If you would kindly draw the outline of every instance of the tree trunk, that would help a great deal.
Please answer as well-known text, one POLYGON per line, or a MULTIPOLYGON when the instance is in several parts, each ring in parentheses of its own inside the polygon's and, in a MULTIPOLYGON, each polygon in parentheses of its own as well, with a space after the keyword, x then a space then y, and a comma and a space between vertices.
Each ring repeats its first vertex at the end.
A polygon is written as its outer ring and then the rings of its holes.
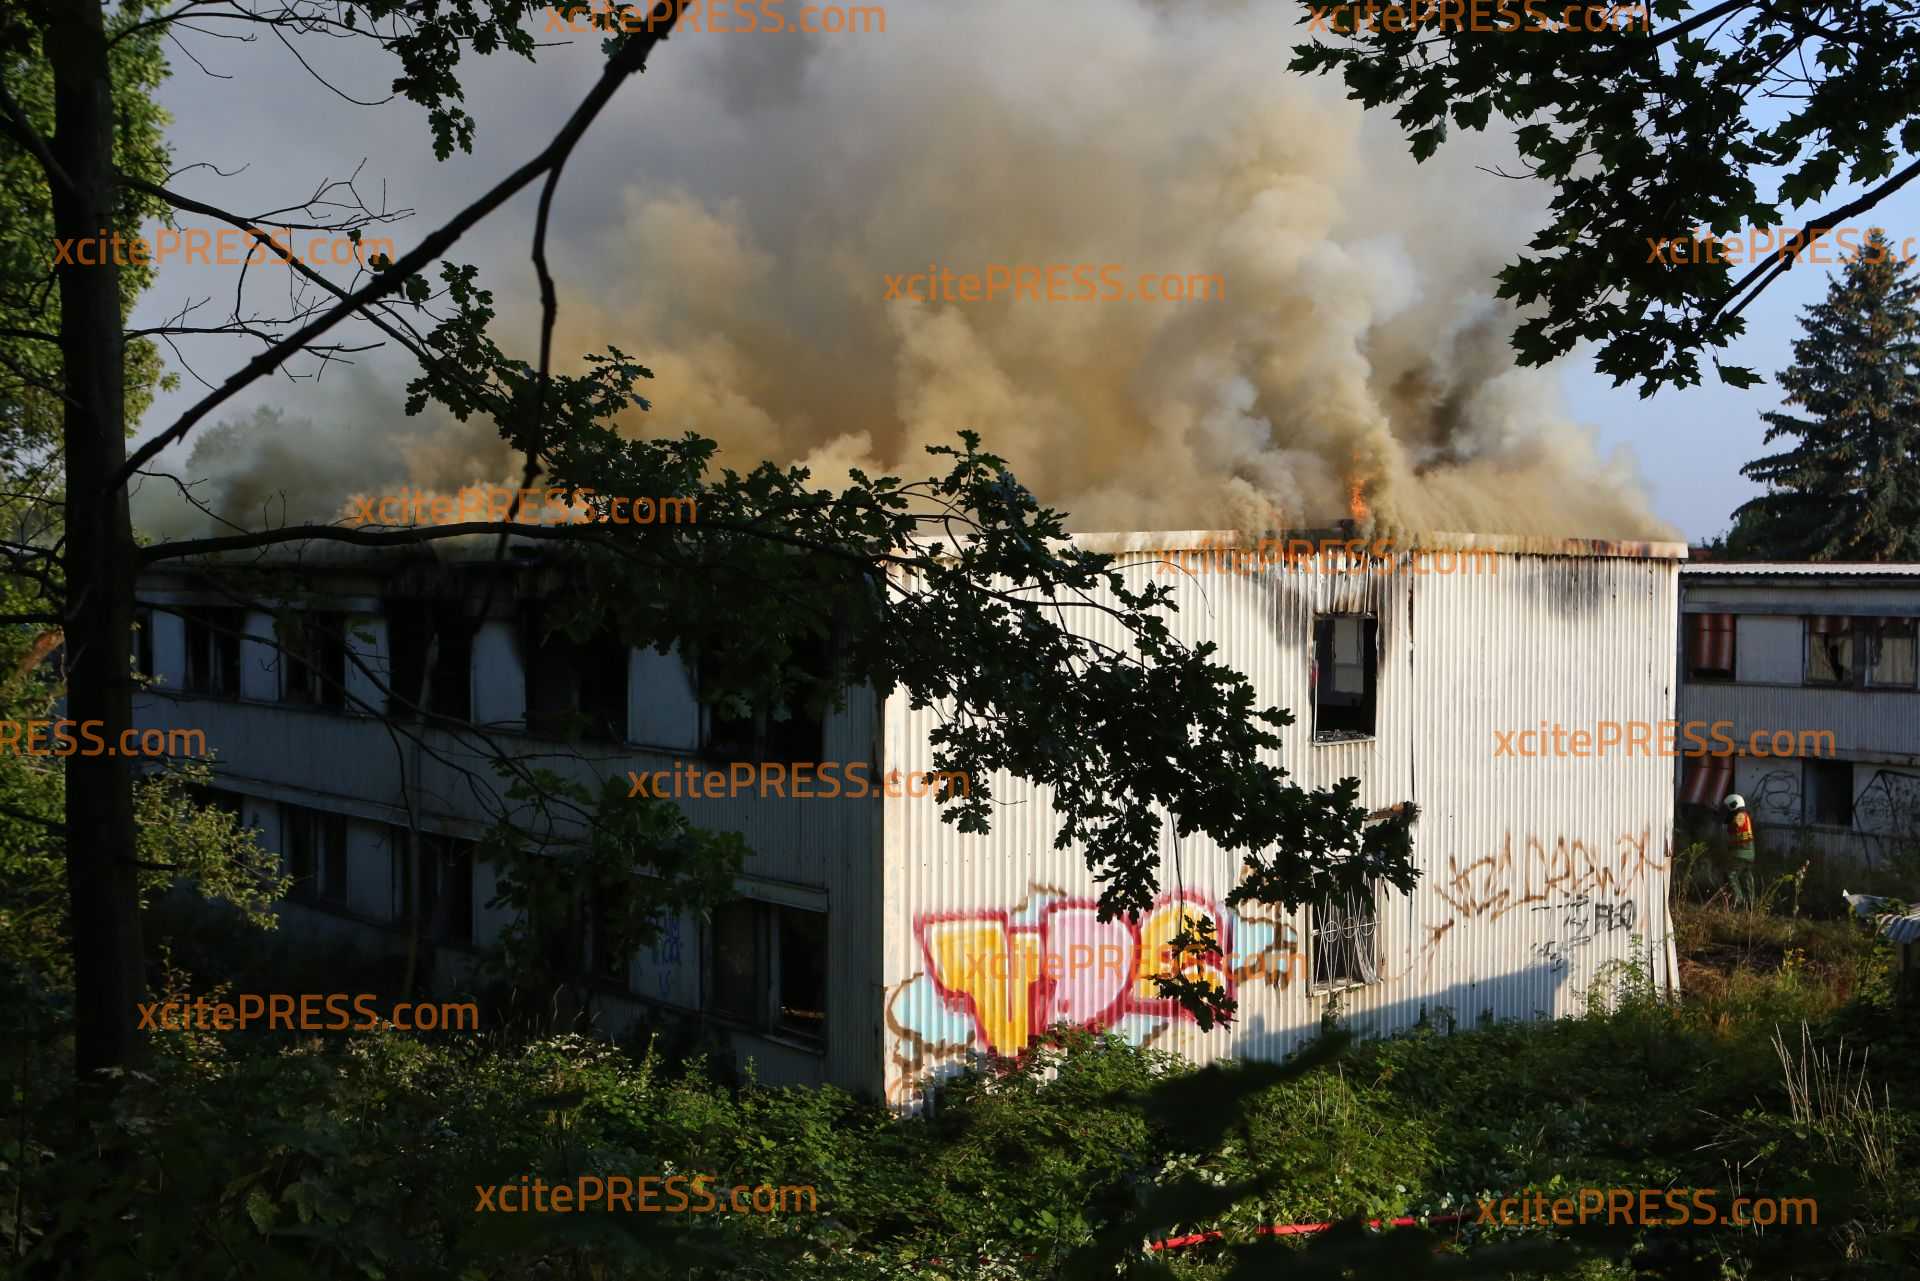
MULTIPOLYGON (((120 271, 110 251, 96 266, 69 262, 58 267, 67 479, 65 530, 67 715, 78 721, 96 721, 110 751, 131 721, 131 624, 136 564, 125 487, 105 492, 110 478, 126 458, 120 271)), ((137 1053, 135 1004, 146 991, 134 860, 131 759, 105 754, 69 757, 66 764, 67 869, 75 968, 76 1069, 84 1081, 97 1069, 128 1065, 137 1053)), ((45 51, 53 70, 56 132, 50 150, 64 177, 51 178, 56 237, 90 238, 115 231, 116 187, 113 167, 114 107, 102 14, 98 0, 67 0, 45 35, 45 51)))

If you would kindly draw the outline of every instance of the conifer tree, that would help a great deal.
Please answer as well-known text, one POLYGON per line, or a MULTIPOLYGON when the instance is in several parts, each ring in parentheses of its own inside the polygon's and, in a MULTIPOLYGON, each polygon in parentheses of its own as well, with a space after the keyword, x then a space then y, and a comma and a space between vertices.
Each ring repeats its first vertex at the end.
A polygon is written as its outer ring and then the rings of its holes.
POLYGON ((1819 304, 1806 308, 1802 321, 1806 334, 1794 343, 1794 364, 1779 375, 1789 406, 1805 414, 1767 412, 1766 444, 1788 436, 1797 442, 1792 448, 1754 460, 1741 469, 1744 476, 1769 486, 1767 492, 1739 507, 1729 545, 1735 555, 1762 555, 1781 559, 1891 561, 1920 559, 1920 367, 1920 310, 1915 307, 1920 287, 1876 227, 1819 304))

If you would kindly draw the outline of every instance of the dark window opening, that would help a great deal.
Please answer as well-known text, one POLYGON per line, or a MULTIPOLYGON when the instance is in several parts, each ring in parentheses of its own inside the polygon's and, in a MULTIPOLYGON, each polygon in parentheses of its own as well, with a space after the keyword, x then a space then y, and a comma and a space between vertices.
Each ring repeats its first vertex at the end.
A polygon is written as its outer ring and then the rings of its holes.
POLYGON ((1732 757, 1688 757, 1683 758, 1680 800, 1682 804, 1713 808, 1719 807, 1724 799, 1734 789, 1734 762, 1732 757))
MULTIPOLYGON (((419 868, 421 937, 435 942, 470 944, 473 937, 473 863, 474 843, 439 834, 419 833, 419 868)), ((390 830, 395 854, 392 862, 400 878, 397 897, 400 904, 400 924, 411 923, 414 878, 409 873, 407 828, 395 827, 390 830)))
POLYGON ((613 637, 599 637, 587 642, 577 642, 557 631, 541 639, 537 622, 528 623, 526 679, 528 733, 542 737, 619 743, 627 741, 630 648, 613 637))
POLYGON ((1315 618, 1310 673, 1314 710, 1314 735, 1317 742, 1372 737, 1376 731, 1376 694, 1378 659, 1378 620, 1370 615, 1327 615, 1315 618))
POLYGON ((829 644, 821 637, 797 641, 792 661, 797 678, 797 689, 782 698, 772 691, 763 691, 754 698, 750 712, 742 715, 738 706, 723 706, 717 702, 716 662, 697 664, 705 728, 703 752, 726 761, 817 762, 824 753, 825 693, 833 675, 829 644))
POLYGON ((1804 821, 1815 824, 1851 827, 1853 822, 1853 770, 1850 762, 1825 760, 1809 760, 1804 763, 1806 771, 1806 806, 1804 821))
POLYGON ((1686 658, 1689 679, 1733 681, 1736 673, 1735 656, 1736 626, 1734 615, 1729 613, 1702 613, 1686 615, 1688 624, 1686 658))
POLYGON ((238 697, 240 685, 240 634, 244 624, 244 611, 236 607, 197 607, 184 610, 186 659, 185 687, 189 692, 238 697))
POLYGON ((341 613, 313 612, 282 617, 276 624, 280 649, 279 665, 283 674, 282 702, 332 708, 345 707, 347 620, 341 613))
POLYGON ((281 807, 282 841, 287 873, 294 879, 288 893, 291 899, 312 903, 344 904, 347 896, 346 816, 283 803, 281 807))
POLYGON ((828 942, 826 914, 789 907, 776 908, 779 964, 777 1027, 783 1034, 823 1042, 825 1034, 828 942))
POLYGON ((1868 684, 1878 687, 1914 688, 1916 684, 1916 627, 1913 619, 1876 619, 1866 635, 1867 647, 1866 669, 1868 684))
POLYGON ((451 614, 455 606, 408 602, 391 604, 387 609, 391 684, 387 701, 389 715, 403 714, 404 706, 425 698, 425 710, 432 715, 467 721, 471 716, 471 683, 474 623, 451 614), (429 652, 433 666, 428 673, 429 652))
POLYGON ((1807 619, 1808 658, 1807 663, 1807 683, 1818 685, 1850 685, 1854 683, 1855 662, 1852 620, 1844 617, 1817 616, 1807 619))
POLYGON ((706 1003, 710 1012, 770 1032, 816 1044, 825 1044, 828 922, 827 913, 749 900, 735 900, 713 911, 707 972, 711 977, 706 1003))
POLYGON ((1310 961, 1310 985, 1316 989, 1379 982, 1378 955, 1378 908, 1376 891, 1370 887, 1367 891, 1322 899, 1309 907, 1310 961))
POLYGON ((707 1007, 715 1014, 756 1025, 762 1023, 764 1012, 764 914, 761 904, 748 900, 737 900, 714 908, 710 930, 711 948, 707 971, 711 978, 707 1007))

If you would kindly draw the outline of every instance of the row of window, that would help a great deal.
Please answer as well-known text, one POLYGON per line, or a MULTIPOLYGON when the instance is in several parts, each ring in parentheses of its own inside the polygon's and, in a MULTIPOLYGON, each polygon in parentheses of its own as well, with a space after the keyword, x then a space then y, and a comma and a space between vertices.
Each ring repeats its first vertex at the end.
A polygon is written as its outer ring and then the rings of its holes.
MULTIPOLYGON (((579 643, 562 634, 545 635, 530 610, 521 627, 527 733, 546 738, 614 743, 627 742, 626 710, 629 702, 629 648, 612 636, 579 643)), ((386 611, 390 684, 386 714, 401 715, 409 704, 454 720, 471 720, 475 623, 423 602, 393 602, 386 611)), ((277 619, 275 659, 281 703, 333 709, 345 709, 350 619, 345 613, 313 611, 277 619)), ((777 718, 763 705, 744 716, 728 716, 703 699, 701 751, 722 760, 814 760, 822 752, 824 719, 798 710, 777 718)), ((240 653, 247 612, 239 607, 182 608, 185 634, 185 691, 230 699, 241 696, 240 653)), ((150 617, 140 627, 140 671, 153 674, 150 617)), ((823 654, 813 656, 812 667, 824 667, 823 654)))
MULTIPOLYGON (((811 1043, 824 1043, 826 1009, 827 914, 743 898, 717 907, 706 935, 703 1005, 708 1012, 729 1021, 811 1043)), ((283 869, 292 878, 288 901, 324 911, 346 914, 357 886, 351 885, 347 816, 284 803, 279 808, 283 869)), ((436 834, 419 834, 422 938, 439 944, 470 945, 474 940, 474 843, 436 834)), ((605 921, 620 904, 612 897, 587 905, 583 921, 550 922, 544 933, 550 965, 557 971, 570 971, 568 952, 585 936, 591 949, 591 971, 598 980, 628 992, 627 957, 612 952, 605 921)), ((386 877, 396 925, 411 921, 415 878, 407 873, 408 829, 388 825, 385 837, 389 857, 386 877)), ((238 814, 239 798, 215 791, 204 799, 238 814)))
MULTIPOLYGON (((1819 686, 1913 689, 1920 685, 1920 646, 1916 640, 1916 619, 1816 615, 1803 617, 1804 649, 1803 684, 1819 686)), ((1729 613, 1687 614, 1686 650, 1688 677, 1699 681, 1732 681, 1736 679, 1736 615, 1729 613)))

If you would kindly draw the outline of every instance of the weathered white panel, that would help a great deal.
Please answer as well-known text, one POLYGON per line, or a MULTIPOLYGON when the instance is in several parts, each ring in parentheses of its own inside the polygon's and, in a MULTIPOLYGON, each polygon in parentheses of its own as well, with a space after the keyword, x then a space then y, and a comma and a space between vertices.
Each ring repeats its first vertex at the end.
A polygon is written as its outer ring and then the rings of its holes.
POLYGON ((1758 828, 1796 824, 1802 821, 1804 777, 1803 763, 1797 759, 1779 760, 1740 755, 1734 761, 1735 791, 1745 799, 1758 828))
POLYGON ((671 750, 692 751, 699 745, 700 710, 690 672, 676 650, 664 655, 650 649, 633 651, 630 657, 629 680, 629 709, 630 739, 639 744, 671 750))
MULTIPOLYGON (((1569 1012, 1598 970, 1638 946, 1660 982, 1668 980, 1666 901, 1673 763, 1653 755, 1546 759, 1496 758, 1497 733, 1549 723, 1593 731, 1600 722, 1672 717, 1677 605, 1674 559, 1513 553, 1456 573, 1414 573, 1403 555, 1388 573, 1337 573, 1275 565, 1249 573, 1130 569, 1131 585, 1172 584, 1180 607, 1170 625, 1186 641, 1217 640, 1221 660, 1249 676, 1259 701, 1295 711, 1278 760, 1307 788, 1355 777, 1368 810, 1414 800, 1424 811, 1415 831, 1420 882, 1411 896, 1383 892, 1379 915, 1382 981, 1340 992, 1342 1014, 1364 1032, 1393 1033, 1443 1009, 1459 1020, 1569 1012), (1315 614, 1373 612, 1381 622, 1376 733, 1369 741, 1314 744, 1307 663, 1315 614)), ((1239 876, 1238 860, 1199 838, 1162 847, 1162 903, 1142 920, 1098 924, 1090 910, 1098 892, 1076 850, 1054 851, 1055 817, 1045 795, 998 777, 993 833, 966 837, 940 821, 933 801, 902 798, 885 802, 887 1099, 910 1105, 916 1081, 984 1051, 1015 1053, 1052 1020, 1085 1023, 1192 1057, 1279 1058, 1315 1029, 1329 997, 1309 989, 1306 912, 1223 905, 1239 876), (1207 1034, 1153 990, 1150 977, 1183 909, 1211 917, 1228 953, 1223 981, 1240 1004, 1235 1023, 1207 1034)), ((903 758, 922 753, 940 709, 913 712, 896 696, 884 710, 885 741, 903 758)), ((1084 625, 1096 638, 1122 643, 1104 616, 1087 613, 1084 625)))
POLYGON ((281 697, 279 653, 276 642, 272 615, 258 611, 248 611, 245 616, 244 629, 245 635, 240 644, 239 660, 240 676, 240 696, 244 699, 265 702, 279 702, 281 697))
POLYGON ((349 652, 345 673, 346 709, 350 714, 378 715, 386 708, 384 689, 391 685, 387 623, 384 617, 362 616, 347 618, 347 644, 349 652))
POLYGON ((1740 682, 1798 685, 1803 680, 1805 625, 1803 618, 1793 616, 1743 614, 1735 616, 1735 653, 1736 678, 1740 682))
POLYGON ((472 648, 472 707, 474 723, 482 725, 524 725, 527 710, 525 677, 514 627, 508 622, 491 620, 481 624, 475 635, 472 648))
POLYGON ((1807 751, 1827 754, 1830 740, 1834 756, 1845 759, 1870 760, 1903 767, 1920 765, 1920 694, 1912 691, 1799 686, 1687 683, 1680 692, 1681 720, 1733 721, 1735 738, 1744 752, 1754 731, 1788 731, 1794 735, 1798 751, 1803 732, 1832 736, 1804 740, 1807 751))
POLYGON ((155 675, 161 687, 176 691, 184 688, 186 668, 185 637, 185 620, 173 613, 155 610, 148 621, 152 631, 152 653, 155 675))

